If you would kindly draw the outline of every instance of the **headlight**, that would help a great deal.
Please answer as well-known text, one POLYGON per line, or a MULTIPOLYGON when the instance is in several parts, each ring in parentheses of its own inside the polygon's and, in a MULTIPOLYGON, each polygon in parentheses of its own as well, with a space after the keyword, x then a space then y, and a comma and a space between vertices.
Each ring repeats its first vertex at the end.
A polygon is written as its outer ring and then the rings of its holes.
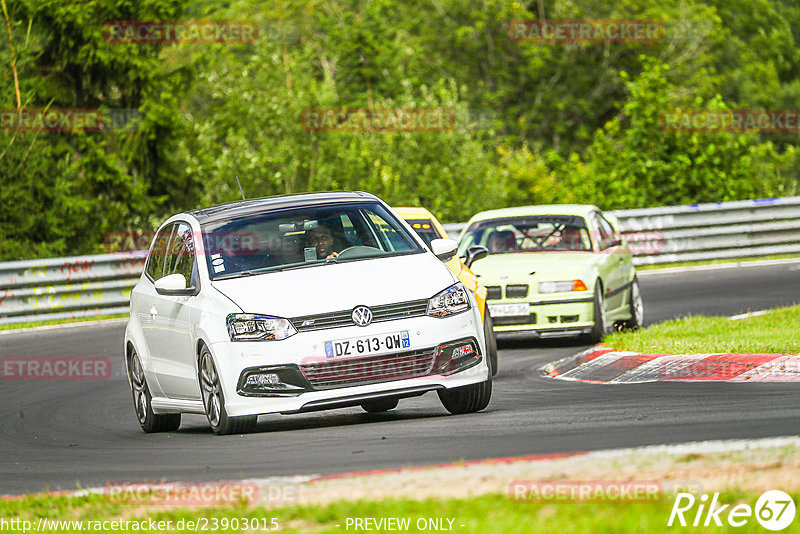
POLYGON ((228 330, 231 341, 255 341, 278 340, 285 339, 297 333, 297 331, 288 319, 261 315, 249 314, 229 314, 226 320, 228 330))
POLYGON ((443 317, 463 312, 471 308, 470 307, 467 291, 461 283, 457 283, 443 291, 430 299, 428 303, 427 314, 431 316, 439 317, 443 317))
POLYGON ((581 280, 569 280, 567 281, 539 282, 538 286, 538 293, 545 293, 570 292, 575 291, 586 291, 588 286, 581 280))

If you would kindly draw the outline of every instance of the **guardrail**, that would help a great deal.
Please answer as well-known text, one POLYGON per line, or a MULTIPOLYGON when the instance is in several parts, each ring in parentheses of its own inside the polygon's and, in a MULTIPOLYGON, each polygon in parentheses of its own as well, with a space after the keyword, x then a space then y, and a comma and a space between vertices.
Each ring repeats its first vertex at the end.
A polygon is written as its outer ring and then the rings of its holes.
MULTIPOLYGON (((634 255, 634 263, 639 265, 800 253, 800 197, 781 198, 611 211, 617 218, 634 255)), ((0 324, 127 313, 130 293, 143 268, 146 250, 125 253, 0 263, 0 324)), ((466 223, 444 225, 449 234, 455 238, 464 228, 466 223)))
POLYGON ((134 252, 0 263, 0 324, 43 321, 57 319, 88 317, 128 313, 130 293, 143 269, 146 251, 134 252))

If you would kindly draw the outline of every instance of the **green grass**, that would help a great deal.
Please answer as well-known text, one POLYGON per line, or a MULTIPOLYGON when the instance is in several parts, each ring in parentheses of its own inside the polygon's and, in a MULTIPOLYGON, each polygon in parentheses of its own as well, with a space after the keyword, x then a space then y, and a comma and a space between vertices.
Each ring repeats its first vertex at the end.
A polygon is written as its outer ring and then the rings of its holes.
POLYGON ((99 316, 79 318, 74 318, 33 322, 27 322, 11 324, 6 324, 0 325, 0 331, 9 330, 15 330, 19 329, 50 325, 56 325, 88 322, 129 317, 129 314, 116 314, 112 315, 99 316))
POLYGON ((685 354, 722 352, 743 353, 773 353, 800 354, 800 305, 772 310, 763 315, 732 321, 725 317, 692 316, 661 323, 635 331, 613 333, 603 340, 612 349, 650 353, 685 354))
POLYGON ((641 265, 636 267, 637 271, 661 269, 675 267, 685 267, 722 264, 730 263, 747 262, 782 259, 791 259, 800 258, 800 254, 780 254, 773 255, 738 258, 731 258, 712 260, 695 261, 660 264, 641 265))
MULTIPOLYGON (((429 499, 421 501, 402 499, 390 499, 379 501, 341 501, 321 506, 298 506, 268 509, 241 504, 212 508, 194 509, 144 510, 121 504, 111 504, 101 495, 76 498, 41 496, 31 496, 18 501, 0 501, 0 518, 29 520, 36 524, 39 518, 92 521, 101 521, 114 519, 168 521, 208 519, 210 527, 214 518, 220 519, 276 519, 281 532, 343 533, 355 531, 353 526, 347 527, 347 518, 409 518, 412 526, 407 532, 419 532, 416 527, 417 520, 427 518, 454 518, 452 533, 519 533, 542 532, 574 533, 659 532, 709 532, 709 527, 666 527, 674 500, 672 495, 657 501, 612 503, 532 502, 516 500, 501 494, 489 494, 464 499, 429 499)), ((721 493, 719 503, 743 503, 754 506, 760 494, 735 490, 721 493)), ((723 527, 710 527, 715 532, 764 532, 753 516, 743 528, 732 528, 725 523, 726 516, 722 513, 723 527)), ((684 515, 691 524, 694 518, 695 507, 684 515)), ((793 493, 794 502, 800 502, 800 494, 793 493)), ((23 529, 6 529, 12 533, 23 529)), ((215 531, 231 531, 221 528, 215 531)))

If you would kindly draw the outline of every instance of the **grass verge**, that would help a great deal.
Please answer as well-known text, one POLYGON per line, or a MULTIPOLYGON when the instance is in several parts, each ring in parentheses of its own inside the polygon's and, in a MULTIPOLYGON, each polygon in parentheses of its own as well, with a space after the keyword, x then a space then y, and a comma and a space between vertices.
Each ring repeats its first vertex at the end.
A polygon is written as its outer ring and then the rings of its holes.
POLYGON ((771 260, 784 259, 793 259, 800 258, 800 254, 779 254, 775 255, 760 256, 739 258, 728 258, 722 259, 671 263, 661 264, 652 264, 637 266, 637 271, 650 270, 655 270, 676 267, 685 267, 711 265, 733 263, 742 263, 771 260))
POLYGON ((796 335, 800 328, 800 305, 771 310, 766 314, 733 321, 725 317, 690 316, 669 321, 634 331, 625 331, 611 334, 603 340, 612 349, 649 353, 684 354, 727 352, 734 353, 769 353, 800 354, 800 338, 796 335))
POLYGON ((91 322, 103 320, 123 318, 129 317, 129 314, 116 314, 112 315, 97 316, 89 317, 64 319, 34 322, 27 322, 11 324, 6 324, 0 325, 0 331, 11 330, 16 330, 26 328, 32 328, 42 326, 91 322))
MULTIPOLYGON (((40 519, 84 522, 47 530, 53 532, 93 531, 93 522, 113 520, 171 522, 171 532, 194 532, 195 528, 187 528, 187 521, 200 522, 197 531, 210 530, 221 532, 249 530, 268 531, 293 532, 338 533, 359 530, 347 518, 371 518, 375 520, 394 518, 408 520, 408 528, 395 530, 418 532, 435 530, 429 520, 438 520, 443 529, 458 533, 510 533, 555 532, 564 533, 667 532, 677 528, 682 532, 709 532, 709 527, 666 527, 675 499, 670 494, 656 500, 641 502, 589 502, 517 500, 502 494, 487 494, 472 498, 412 500, 406 499, 388 499, 380 501, 339 501, 323 506, 297 506, 269 509, 241 504, 211 508, 193 509, 144 510, 123 504, 111 504, 102 494, 84 497, 32 496, 16 501, 0 501, 0 519, 29 521, 29 531, 34 531, 40 519), (245 518, 251 527, 254 520, 257 528, 243 528, 245 518), (184 528, 176 528, 182 519, 184 528)), ((720 493, 719 504, 740 503, 754 507, 760 493, 734 490, 720 493)), ((726 514, 721 514, 723 527, 712 527, 714 532, 764 532, 752 515, 744 527, 734 528, 726 524, 726 514)), ((141 532, 135 528, 112 529, 110 523, 105 531, 124 532, 141 532)), ((690 525, 694 521, 696 506, 684 515, 690 525)), ((3 531, 23 532, 24 523, 17 528, 5 524, 3 531)), ((800 493, 792 493, 795 502, 800 502, 800 493)))

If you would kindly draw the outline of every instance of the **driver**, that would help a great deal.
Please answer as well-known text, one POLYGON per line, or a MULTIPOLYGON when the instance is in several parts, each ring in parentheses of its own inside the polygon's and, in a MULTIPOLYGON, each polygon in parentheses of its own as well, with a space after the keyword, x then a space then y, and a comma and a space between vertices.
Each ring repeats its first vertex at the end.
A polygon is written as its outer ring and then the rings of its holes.
POLYGON ((316 250, 317 254, 317 258, 324 258, 328 259, 337 257, 339 253, 333 250, 334 246, 334 238, 330 228, 321 224, 315 228, 311 229, 306 232, 306 241, 309 246, 313 246, 316 250))
POLYGON ((512 231, 504 230, 506 231, 495 231, 490 235, 487 243, 490 253, 500 253, 513 251, 516 247, 516 240, 512 231))

